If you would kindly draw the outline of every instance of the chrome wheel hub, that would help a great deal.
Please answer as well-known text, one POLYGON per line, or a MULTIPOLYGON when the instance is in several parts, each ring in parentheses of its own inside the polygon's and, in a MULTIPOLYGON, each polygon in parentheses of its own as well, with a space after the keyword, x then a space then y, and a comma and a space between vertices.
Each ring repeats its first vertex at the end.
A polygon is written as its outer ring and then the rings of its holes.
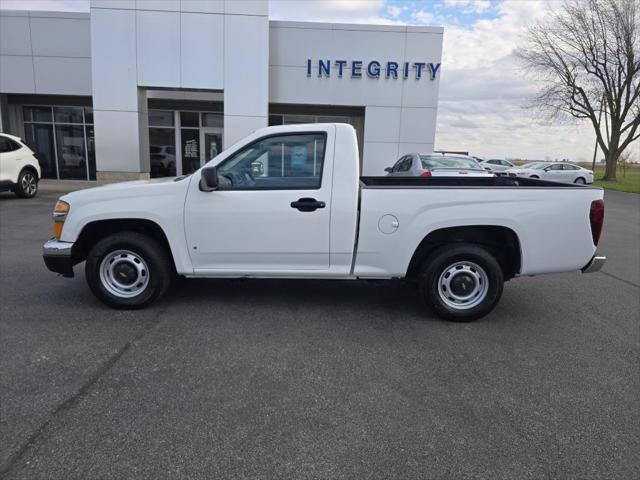
POLYGON ((452 308, 462 310, 473 308, 482 302, 485 298, 488 292, 489 283, 486 272, 478 265, 472 262, 466 261, 461 261, 453 264, 445 268, 438 280, 438 292, 441 299, 446 305, 452 308))
POLYGON ((146 263, 141 256, 133 252, 126 250, 116 250, 106 255, 102 261, 99 269, 100 275, 100 280, 104 288, 111 294, 120 298, 131 298, 137 296, 145 290, 149 282, 149 271, 146 263))
POLYGON ((26 173, 22 178, 21 182, 21 186, 22 190, 26 195, 31 196, 35 194, 37 190, 37 183, 34 175, 30 173, 26 173))

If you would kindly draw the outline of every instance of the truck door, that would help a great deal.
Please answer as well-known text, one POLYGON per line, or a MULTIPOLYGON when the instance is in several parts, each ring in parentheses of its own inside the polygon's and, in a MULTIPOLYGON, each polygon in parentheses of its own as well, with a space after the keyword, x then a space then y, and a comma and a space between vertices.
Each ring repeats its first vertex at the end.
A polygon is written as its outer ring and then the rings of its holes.
POLYGON ((196 173, 190 187, 185 207, 185 232, 195 273, 234 274, 256 274, 283 271, 325 270, 329 268, 329 251, 332 180, 334 127, 328 127, 326 131, 296 132, 271 135, 254 141, 226 158, 217 166, 218 190, 211 192, 199 191, 200 172, 196 173))

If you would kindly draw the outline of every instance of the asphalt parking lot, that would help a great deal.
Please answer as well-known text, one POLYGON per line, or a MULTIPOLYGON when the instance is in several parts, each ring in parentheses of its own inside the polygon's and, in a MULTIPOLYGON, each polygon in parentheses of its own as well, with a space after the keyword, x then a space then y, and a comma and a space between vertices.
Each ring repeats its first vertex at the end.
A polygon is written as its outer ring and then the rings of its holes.
POLYGON ((9 479, 244 478, 488 478, 492 479, 589 478, 640 478, 640 195, 607 192, 605 228, 600 250, 609 257, 603 272, 583 276, 579 273, 517 279, 507 283, 501 303, 490 316, 471 324, 445 323, 424 309, 415 291, 400 283, 304 281, 203 280, 180 281, 163 301, 145 311, 111 311, 92 297, 79 267, 73 280, 47 272, 41 258, 41 244, 50 236, 50 214, 57 196, 45 193, 32 200, 18 200, 9 194, 0 194, 0 475, 9 479))

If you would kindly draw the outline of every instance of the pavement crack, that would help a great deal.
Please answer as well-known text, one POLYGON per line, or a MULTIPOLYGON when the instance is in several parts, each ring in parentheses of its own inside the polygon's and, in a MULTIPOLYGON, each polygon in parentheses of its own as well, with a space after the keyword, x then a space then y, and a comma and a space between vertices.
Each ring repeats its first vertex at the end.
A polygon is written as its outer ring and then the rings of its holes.
POLYGON ((600 273, 604 273, 603 274, 632 286, 640 289, 640 285, 630 281, 617 276, 607 272, 601 270, 600 273))
POLYGON ((144 327, 130 340, 118 350, 115 354, 111 355, 79 389, 63 402, 50 414, 48 419, 39 426, 27 439, 14 454, 9 457, 4 466, 0 467, 0 479, 4 478, 12 469, 36 443, 53 421, 60 417, 73 408, 90 390, 96 382, 112 369, 118 361, 134 344, 138 342, 149 332, 158 326, 161 322, 166 309, 158 314, 155 320, 144 327))

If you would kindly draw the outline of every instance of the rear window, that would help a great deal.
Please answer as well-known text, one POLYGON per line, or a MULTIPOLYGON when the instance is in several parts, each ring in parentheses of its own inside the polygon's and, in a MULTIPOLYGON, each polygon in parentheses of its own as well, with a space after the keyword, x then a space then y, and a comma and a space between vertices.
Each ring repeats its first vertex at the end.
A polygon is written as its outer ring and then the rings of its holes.
POLYGON ((468 158, 448 156, 421 156, 423 168, 454 168, 467 169, 484 170, 476 161, 468 158))

